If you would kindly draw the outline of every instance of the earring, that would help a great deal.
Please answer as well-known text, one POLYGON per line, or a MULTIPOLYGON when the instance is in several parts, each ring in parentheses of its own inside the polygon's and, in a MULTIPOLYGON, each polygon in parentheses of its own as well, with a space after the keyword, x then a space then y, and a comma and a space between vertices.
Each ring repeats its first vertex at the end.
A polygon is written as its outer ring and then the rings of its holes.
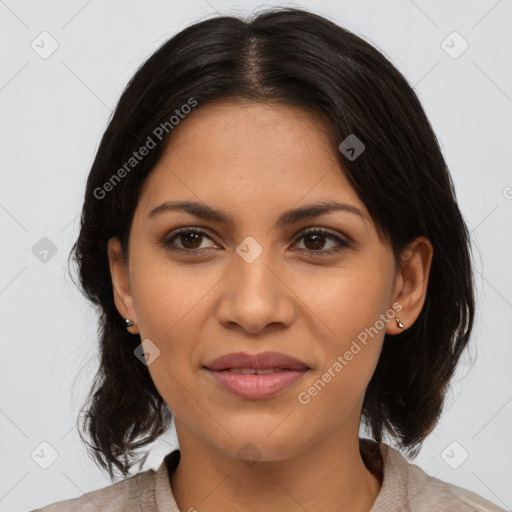
POLYGON ((404 328, 404 324, 400 321, 398 317, 395 317, 396 322, 398 327, 400 328, 404 328))
POLYGON ((130 334, 135 335, 139 333, 138 329, 134 322, 130 319, 128 317, 125 321, 126 328, 130 334), (130 330, 132 328, 136 329, 135 330, 135 332, 130 330))
POLYGON ((135 324, 132 319, 126 318, 128 319, 125 319, 126 328, 130 334, 138 334, 138 330, 136 325, 135 324), (136 332, 133 332, 130 330, 133 326, 136 332))

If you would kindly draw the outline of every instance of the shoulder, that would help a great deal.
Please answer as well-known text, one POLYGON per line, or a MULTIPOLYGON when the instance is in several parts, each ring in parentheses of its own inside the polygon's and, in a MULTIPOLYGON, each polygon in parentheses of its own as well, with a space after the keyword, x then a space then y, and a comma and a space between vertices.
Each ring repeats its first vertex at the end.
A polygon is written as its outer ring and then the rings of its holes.
MULTIPOLYGON (((34 512, 98 512, 99 509, 103 512, 115 512, 129 510, 137 510, 144 504, 151 505, 154 501, 155 478, 156 472, 151 469, 115 483, 107 487, 83 494, 79 497, 53 503, 33 511, 34 512)), ((153 510, 150 508, 144 508, 144 510, 153 510)))
POLYGON ((438 479, 429 475, 418 466, 407 461, 401 453, 387 445, 380 444, 384 462, 384 479, 381 491, 383 498, 382 502, 375 508, 375 512, 382 510, 389 510, 389 508, 382 508, 387 500, 388 506, 393 501, 400 504, 403 511, 426 512, 432 511, 469 512, 503 512, 503 509, 469 490, 438 479))

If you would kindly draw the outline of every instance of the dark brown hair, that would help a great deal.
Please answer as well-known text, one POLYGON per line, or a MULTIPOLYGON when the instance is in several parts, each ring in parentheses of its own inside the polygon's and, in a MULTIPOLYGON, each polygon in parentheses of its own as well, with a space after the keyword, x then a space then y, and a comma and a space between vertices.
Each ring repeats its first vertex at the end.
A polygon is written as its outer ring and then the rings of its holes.
POLYGON ((146 457, 136 460, 136 451, 153 441, 168 429, 173 414, 155 387, 146 366, 133 355, 141 340, 127 332, 114 303, 106 244, 111 237, 118 236, 126 255, 131 224, 141 187, 158 160, 172 130, 159 141, 154 132, 192 98, 199 106, 222 100, 243 100, 277 103, 305 109, 325 119, 339 159, 349 181, 368 210, 382 238, 390 244, 397 262, 405 245, 420 234, 431 240, 434 250, 425 304, 415 323, 396 336, 386 336, 378 365, 367 389, 361 418, 375 440, 381 442, 386 431, 408 453, 416 455, 425 437, 435 427, 442 410, 446 389, 471 333, 474 316, 474 303, 469 234, 457 204, 451 178, 435 135, 415 93, 400 72, 374 46, 323 17, 303 10, 272 8, 246 20, 228 16, 217 17, 193 24, 167 41, 139 68, 124 90, 101 141, 87 182, 79 236, 72 250, 84 295, 98 307, 100 315, 99 334, 100 366, 86 404, 83 426, 93 443, 86 442, 100 466, 107 469, 113 480, 115 468, 126 476, 134 462, 144 463, 146 457), (112 177, 150 137, 158 143, 138 164, 114 183, 112 177), (352 161, 336 148, 351 133, 365 144, 365 152, 352 161))

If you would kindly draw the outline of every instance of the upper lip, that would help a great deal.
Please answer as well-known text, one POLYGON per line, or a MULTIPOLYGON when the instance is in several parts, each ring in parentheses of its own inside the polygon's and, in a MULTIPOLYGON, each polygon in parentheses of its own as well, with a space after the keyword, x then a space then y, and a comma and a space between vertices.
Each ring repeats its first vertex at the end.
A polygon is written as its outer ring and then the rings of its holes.
POLYGON ((295 370, 305 370, 309 368, 306 365, 297 359, 282 353, 276 352, 264 352, 252 354, 241 352, 227 354, 219 357, 211 361, 205 365, 207 369, 218 371, 233 368, 245 368, 262 369, 283 368, 295 370))

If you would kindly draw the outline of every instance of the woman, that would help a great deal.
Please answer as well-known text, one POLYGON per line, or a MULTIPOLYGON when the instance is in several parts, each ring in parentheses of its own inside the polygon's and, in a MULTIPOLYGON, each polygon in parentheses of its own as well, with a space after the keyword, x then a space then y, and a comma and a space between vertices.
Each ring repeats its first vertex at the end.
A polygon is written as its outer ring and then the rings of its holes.
POLYGON ((62 510, 286 511, 502 510, 477 494, 431 477, 384 441, 384 436, 413 456, 439 420, 448 383, 470 338, 475 314, 469 236, 455 198, 452 182, 432 128, 412 88, 385 57, 362 39, 317 15, 294 9, 271 10, 248 21, 223 16, 193 25, 169 40, 140 68, 126 88, 102 140, 88 180, 79 236, 73 250, 85 294, 101 311, 101 364, 84 418, 96 461, 113 477, 116 470, 126 477, 138 459, 136 452, 167 430, 173 414, 180 448, 167 456, 158 471, 148 470, 100 490, 39 509, 50 512, 62 510), (373 439, 358 438, 361 423, 368 428, 373 439))

